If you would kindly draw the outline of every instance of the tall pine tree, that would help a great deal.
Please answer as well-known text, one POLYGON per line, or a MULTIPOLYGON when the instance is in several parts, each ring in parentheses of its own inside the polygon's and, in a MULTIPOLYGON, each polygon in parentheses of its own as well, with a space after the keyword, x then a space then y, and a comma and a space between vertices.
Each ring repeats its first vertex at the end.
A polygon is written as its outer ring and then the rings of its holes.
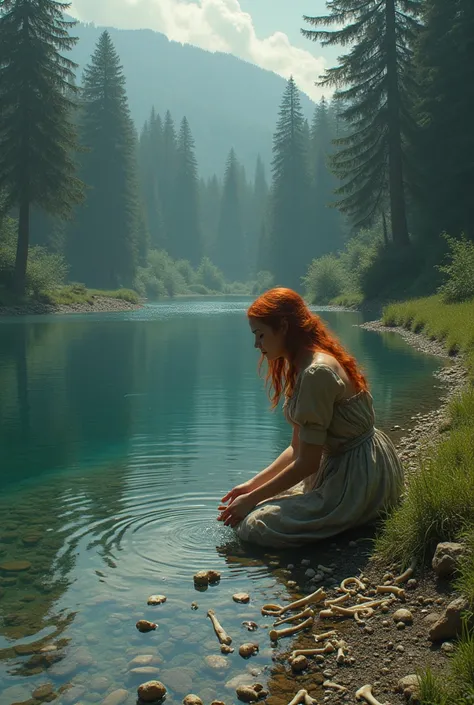
POLYGON ((251 206, 251 223, 249 237, 248 253, 250 266, 248 275, 253 276, 260 270, 259 263, 259 245, 262 232, 262 228, 267 214, 268 198, 268 185, 266 180, 265 169, 263 162, 259 154, 257 158, 253 187, 251 206))
POLYGON ((0 190, 5 209, 18 208, 18 235, 16 261, 12 284, 16 292, 21 296, 25 290, 30 230, 30 211, 33 204, 51 213, 65 216, 82 197, 82 185, 75 175, 74 152, 76 148, 76 136, 71 117, 74 107, 71 96, 74 91, 74 63, 60 53, 71 50, 77 40, 68 34, 74 23, 63 20, 63 13, 71 4, 50 0, 0 0, 0 190))
POLYGON ((305 273, 315 251, 314 233, 310 218, 310 182, 305 124, 298 90, 293 78, 289 79, 285 90, 280 109, 273 145, 273 160, 272 165, 273 177, 271 197, 271 219, 268 251, 271 258, 271 266, 267 267, 274 275, 276 284, 301 289, 301 278, 305 273))
POLYGON ((89 189, 85 206, 79 210, 75 226, 69 236, 69 257, 74 278, 94 287, 113 288, 132 285, 137 265, 139 229, 138 199, 135 134, 130 115, 125 88, 125 80, 119 58, 108 32, 104 30, 90 63, 84 71, 80 120, 81 142, 87 150, 81 161, 81 173, 89 189))
POLYGON ((161 118, 153 108, 149 119, 143 127, 139 142, 139 168, 141 189, 144 205, 146 222, 150 237, 151 246, 158 249, 165 249, 166 243, 162 211, 162 204, 159 175, 163 149, 163 128, 161 118))
POLYGON ((219 223, 221 198, 222 196, 222 185, 215 173, 208 181, 201 177, 200 184, 200 202, 201 224, 203 251, 203 255, 214 261, 215 257, 218 227, 219 223))
POLYGON ((178 138, 177 153, 176 177, 174 199, 175 208, 174 223, 175 232, 174 237, 170 242, 169 253, 176 259, 188 259, 194 267, 198 265, 202 256, 202 242, 199 206, 199 186, 197 161, 195 155, 195 144, 187 118, 183 117, 178 138))
POLYGON ((163 221, 165 232, 165 239, 168 250, 176 232, 175 223, 175 215, 174 198, 177 169, 177 136, 174 121, 169 110, 166 113, 163 128, 162 154, 159 166, 159 189, 161 197, 163 221))
POLYGON ((245 279, 245 258, 241 200, 240 196, 241 190, 241 169, 233 147, 228 156, 225 172, 215 253, 215 264, 222 270, 228 281, 236 281, 245 279))
POLYGON ((314 41, 320 40, 323 46, 339 44, 343 46, 351 45, 350 51, 341 57, 339 66, 327 70, 321 84, 336 86, 335 100, 346 104, 341 113, 350 126, 349 133, 339 139, 340 149, 333 158, 334 171, 345 182, 338 192, 342 197, 339 201, 339 208, 353 218, 356 225, 370 224, 380 215, 389 199, 393 242, 400 248, 409 244, 404 173, 405 145, 414 129, 412 101, 414 89, 413 70, 413 49, 421 27, 417 19, 421 11, 421 0, 340 0, 326 2, 331 14, 324 16, 303 18, 314 27, 337 25, 335 30, 303 30, 303 35, 314 41))

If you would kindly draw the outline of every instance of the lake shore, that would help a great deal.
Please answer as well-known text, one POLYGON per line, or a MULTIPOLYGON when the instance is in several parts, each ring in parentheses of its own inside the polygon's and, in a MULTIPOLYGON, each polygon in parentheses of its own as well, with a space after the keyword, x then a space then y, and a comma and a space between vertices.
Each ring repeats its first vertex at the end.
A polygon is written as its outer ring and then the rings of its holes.
POLYGON ((137 310, 143 307, 143 303, 135 304, 125 300, 116 298, 101 296, 94 296, 91 303, 87 302, 66 304, 54 304, 44 303, 37 301, 15 306, 0 306, 0 316, 9 317, 39 315, 44 315, 98 313, 104 313, 130 311, 137 310))

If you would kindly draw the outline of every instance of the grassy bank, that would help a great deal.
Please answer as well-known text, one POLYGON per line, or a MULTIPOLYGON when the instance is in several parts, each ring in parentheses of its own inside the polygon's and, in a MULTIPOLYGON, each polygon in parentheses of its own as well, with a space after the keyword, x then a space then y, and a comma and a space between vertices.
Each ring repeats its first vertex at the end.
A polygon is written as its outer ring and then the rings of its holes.
MULTIPOLYGON (((428 337, 442 341, 450 353, 463 353, 470 375, 469 384, 460 397, 452 402, 450 408, 450 430, 431 456, 423 460, 419 471, 410 482, 406 498, 400 507, 386 522, 376 546, 377 552, 381 557, 399 560, 407 566, 414 556, 424 561, 429 561, 438 542, 463 540, 467 549, 455 587, 470 599, 474 609, 474 301, 456 304, 444 304, 438 296, 388 305, 383 312, 383 322, 387 325, 403 326, 413 331, 425 333, 428 337)), ((442 681, 431 673, 424 674, 422 684, 422 705, 468 704, 474 696, 474 634, 466 633, 459 643, 450 665, 452 678, 442 681)))
POLYGON ((58 287, 35 294, 32 293, 20 298, 7 290, 0 288, 0 306, 9 307, 27 306, 36 303, 44 304, 50 306, 81 304, 86 304, 93 305, 95 298, 106 298, 115 299, 128 302, 134 304, 139 304, 141 300, 137 292, 127 289, 121 289, 110 291, 103 290, 87 289, 83 284, 72 284, 58 287))

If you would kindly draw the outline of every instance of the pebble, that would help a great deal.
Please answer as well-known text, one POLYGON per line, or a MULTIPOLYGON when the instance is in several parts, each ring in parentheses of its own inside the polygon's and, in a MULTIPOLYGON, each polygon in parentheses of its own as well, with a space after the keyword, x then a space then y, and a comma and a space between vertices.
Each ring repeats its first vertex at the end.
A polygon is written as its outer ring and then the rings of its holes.
POLYGON ((243 593, 237 593, 233 595, 233 598, 234 602, 239 603, 247 604, 250 600, 250 596, 246 593, 241 592, 243 593))
POLYGON ((446 654, 453 653, 455 649, 454 645, 450 642, 444 642, 441 646, 441 650, 446 654))
POLYGON ((105 697, 101 705, 121 705, 128 699, 129 695, 128 691, 123 689, 117 689, 105 697))
POLYGON ((167 692, 166 688, 162 682, 158 681, 150 681, 143 684, 138 687, 138 695, 140 700, 147 703, 161 700, 167 692))
POLYGON ((39 700, 43 700, 49 697, 53 692, 53 685, 48 683, 40 686, 34 690, 32 694, 33 698, 39 700))
POLYGON ((405 625, 409 625, 413 623, 413 616, 411 612, 406 609, 402 608, 398 610, 393 614, 393 620, 398 623, 402 623, 405 625))
POLYGON ((225 657, 217 655, 209 655, 205 657, 206 664, 211 668, 215 670, 227 670, 230 666, 230 662, 225 657))
POLYGON ((301 565, 306 567, 310 566, 311 561, 308 559, 302 559, 301 561, 301 565))
POLYGON ((310 579, 315 577, 316 576, 316 572, 314 569, 310 568, 308 568, 305 572, 305 576, 310 579))
POLYGON ((403 645, 397 645, 396 650, 396 651, 400 653, 404 653, 405 649, 403 645))
POLYGON ((14 560, 10 561, 7 561, 0 564, 0 571, 9 572, 22 572, 31 569, 32 565, 29 561, 23 560, 14 560))
POLYGON ((295 566, 293 565, 295 564, 288 564, 287 567, 288 570, 293 570, 295 566))
POLYGON ((166 602, 167 598, 163 595, 153 595, 148 598, 147 603, 149 605, 160 605, 166 602))
POLYGON ((146 620, 139 620, 136 624, 136 626, 137 630, 143 633, 149 632, 157 629, 157 624, 151 622, 146 620))

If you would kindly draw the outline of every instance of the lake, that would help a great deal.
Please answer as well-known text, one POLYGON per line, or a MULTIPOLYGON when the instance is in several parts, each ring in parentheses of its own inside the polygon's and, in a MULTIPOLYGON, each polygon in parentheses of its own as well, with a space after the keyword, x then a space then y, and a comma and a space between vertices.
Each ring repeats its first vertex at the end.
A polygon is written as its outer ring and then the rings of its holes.
MULTIPOLYGON (((290 432, 280 411, 272 412, 256 367, 259 358, 244 314, 250 299, 193 299, 151 303, 139 310, 125 313, 5 318, 0 321, 0 705, 30 701, 33 690, 50 683, 60 705, 99 703, 113 691, 117 702, 136 703, 136 685, 157 676, 169 687, 168 702, 180 702, 186 693, 197 692, 206 701, 236 699, 228 684, 232 678, 253 669, 249 677, 264 683, 273 661, 268 635, 259 630, 260 652, 247 663, 238 655, 238 644, 256 638, 241 625, 244 620, 262 621, 261 604, 289 599, 287 557, 250 550, 235 541, 231 530, 216 522, 218 501, 229 488, 267 465, 289 442, 290 432), (206 611, 211 607, 235 638, 236 652, 222 658, 206 611), (193 588, 193 573, 210 567, 222 573, 221 583, 202 592, 193 588), (159 629, 143 635, 134 628, 138 619, 157 621, 159 629), (168 602, 158 607, 146 606, 151 594, 166 594, 168 602), (234 604, 232 594, 243 591, 251 594, 250 605, 234 604)), ((387 430, 434 406, 439 394, 433 375, 440 361, 412 350, 397 334, 377 334, 357 327, 364 319, 360 312, 318 311, 368 373, 375 401, 378 427, 387 430)), ((317 545, 308 554, 318 555, 317 545)))

